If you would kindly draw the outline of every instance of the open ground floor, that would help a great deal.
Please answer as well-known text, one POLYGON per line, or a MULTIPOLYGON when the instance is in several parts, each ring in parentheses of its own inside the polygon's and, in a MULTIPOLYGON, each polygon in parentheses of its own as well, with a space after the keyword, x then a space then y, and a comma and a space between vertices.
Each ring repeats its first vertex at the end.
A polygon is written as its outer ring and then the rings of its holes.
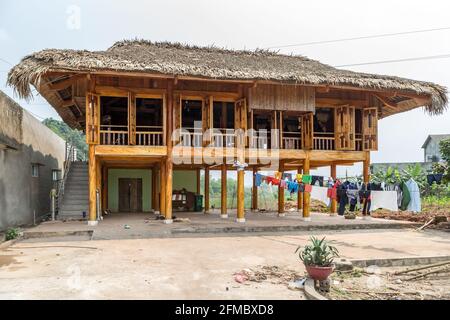
POLYGON ((373 230, 313 231, 292 233, 250 234, 236 234, 225 237, 204 234, 198 236, 186 235, 174 238, 132 239, 125 240, 57 241, 50 242, 46 239, 18 242, 7 248, 0 250, 0 298, 5 299, 231 299, 304 299, 302 291, 288 290, 288 281, 304 275, 304 269, 295 253, 296 247, 305 245, 312 234, 318 237, 326 236, 329 241, 338 248, 342 257, 350 259, 446 256, 450 256, 450 239, 447 233, 435 231, 391 230, 373 230), (244 269, 259 270, 269 270, 267 279, 258 282, 248 281, 242 284, 235 281, 234 274, 244 269))

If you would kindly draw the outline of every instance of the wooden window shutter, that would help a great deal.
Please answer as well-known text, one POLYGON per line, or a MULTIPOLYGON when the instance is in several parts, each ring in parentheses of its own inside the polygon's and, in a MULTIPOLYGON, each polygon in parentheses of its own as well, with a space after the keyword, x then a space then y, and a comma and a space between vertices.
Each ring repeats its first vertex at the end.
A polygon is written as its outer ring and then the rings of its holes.
POLYGON ((378 115, 377 108, 367 108, 363 110, 363 118, 362 116, 363 121, 362 125, 363 133, 363 151, 378 151, 378 115))
POLYGON ((309 150, 313 149, 313 113, 311 112, 301 116, 301 125, 302 149, 309 150))
POLYGON ((355 108, 350 106, 335 107, 334 121, 335 141, 336 150, 355 150, 355 108))
POLYGON ((245 139, 241 142, 244 143, 246 147, 248 145, 248 141, 245 137, 245 132, 247 129, 247 106, 246 99, 239 99, 234 103, 235 129, 235 130, 240 129, 244 130, 244 134, 242 137, 238 137, 238 139, 245 139))
POLYGON ((132 92, 128 93, 128 130, 129 138, 128 140, 130 145, 135 145, 136 143, 136 109, 135 96, 132 92))
POLYGON ((100 97, 92 93, 87 93, 86 98, 86 142, 89 144, 100 144, 100 97))

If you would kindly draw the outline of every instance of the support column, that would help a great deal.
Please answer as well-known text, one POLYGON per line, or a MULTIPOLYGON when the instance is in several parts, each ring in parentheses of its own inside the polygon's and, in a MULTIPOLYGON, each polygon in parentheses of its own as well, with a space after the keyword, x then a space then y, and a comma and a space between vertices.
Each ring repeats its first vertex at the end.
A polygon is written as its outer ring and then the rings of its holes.
POLYGON ((162 162, 160 166, 160 184, 159 182, 160 188, 160 214, 164 216, 165 216, 165 207, 166 203, 165 199, 166 193, 166 167, 164 162, 162 162))
MULTIPOLYGON (((280 217, 284 217, 285 215, 285 196, 284 191, 285 189, 281 187, 281 183, 278 187, 278 216, 280 217)), ((280 167, 281 179, 283 178, 284 169, 281 165, 280 167)))
POLYGON ((103 211, 102 202, 102 196, 103 192, 102 187, 102 167, 101 163, 97 158, 96 163, 96 191, 98 191, 98 199, 99 203, 96 203, 96 204, 98 210, 97 214, 99 220, 102 215, 102 209, 103 211))
MULTIPOLYGON (((300 212, 303 208, 303 193, 299 191, 298 190, 297 198, 298 196, 297 202, 297 206, 299 214, 300 212)), ((298 174, 302 174, 302 168, 298 168, 297 172, 298 174)))
POLYGON ((221 165, 221 218, 225 218, 224 219, 228 218, 227 209, 227 171, 226 164, 221 165))
POLYGON ((196 188, 196 192, 198 196, 201 192, 200 179, 201 181, 200 169, 196 169, 196 183, 197 181, 196 188))
POLYGON ((204 189, 204 195, 205 199, 204 203, 205 203, 204 213, 207 214, 209 213, 210 205, 210 182, 210 169, 207 167, 205 167, 205 176, 204 183, 205 181, 204 189))
POLYGON ((166 200, 165 209, 165 218, 164 223, 169 224, 173 223, 172 214, 172 197, 173 175, 173 164, 171 158, 168 158, 166 164, 166 177, 165 181, 166 185, 165 190, 165 202, 166 200))
POLYGON ((244 201, 244 178, 245 172, 243 168, 238 168, 237 175, 237 222, 243 223, 245 222, 244 201))
POLYGON ((366 151, 365 161, 363 163, 363 179, 364 183, 369 183, 370 181, 370 151, 366 151))
POLYGON ((166 119, 167 123, 165 124, 167 128, 166 134, 167 154, 165 169, 165 180, 161 182, 165 185, 165 218, 164 223, 169 224, 173 223, 172 214, 172 205, 173 183, 173 146, 172 135, 174 127, 173 124, 173 112, 174 108, 173 89, 173 85, 174 85, 172 81, 168 81, 167 86, 167 114, 166 119))
POLYGON ((256 176, 258 172, 257 168, 253 168, 253 174, 252 193, 252 211, 257 211, 258 209, 258 188, 256 185, 256 176))
POLYGON ((96 210, 96 178, 97 180, 96 170, 97 170, 95 154, 95 145, 89 143, 89 161, 88 165, 89 175, 89 216, 88 225, 92 226, 96 226, 98 224, 96 210))
POLYGON ((102 210, 104 210, 108 209, 108 169, 106 165, 104 165, 102 171, 102 210))
MULTIPOLYGON (((336 216, 337 212, 337 199, 331 199, 330 214, 330 216, 336 216)), ((331 178, 335 181, 337 177, 337 166, 336 164, 332 164, 330 170, 331 173, 330 174, 331 178)))
MULTIPOLYGON (((303 201, 303 217, 304 221, 311 221, 310 212, 310 193, 308 192, 304 192, 303 201)), ((306 158, 304 161, 303 170, 303 174, 305 175, 309 175, 310 173, 310 165, 309 154, 308 152, 306 158)))

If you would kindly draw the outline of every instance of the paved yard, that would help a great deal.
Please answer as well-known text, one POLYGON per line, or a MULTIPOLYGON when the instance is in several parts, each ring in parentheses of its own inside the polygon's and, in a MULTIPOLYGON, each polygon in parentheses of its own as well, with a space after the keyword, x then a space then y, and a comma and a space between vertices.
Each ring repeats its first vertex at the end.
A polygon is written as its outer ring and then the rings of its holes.
MULTIPOLYGON (((0 251, 0 299, 30 298, 35 299, 157 299, 303 299, 302 292, 289 290, 286 286, 269 282, 238 284, 233 279, 233 273, 246 268, 255 268, 262 265, 297 270, 302 274, 303 269, 294 252, 297 245, 304 245, 311 234, 322 236, 322 232, 299 232, 286 235, 280 234, 244 236, 236 235, 225 237, 192 237, 114 240, 17 243, 5 250, 0 251)), ((407 230, 360 230, 356 231, 326 231, 327 239, 332 240, 345 258, 374 258, 416 256, 450 255, 450 234, 434 231, 418 232, 407 230)))

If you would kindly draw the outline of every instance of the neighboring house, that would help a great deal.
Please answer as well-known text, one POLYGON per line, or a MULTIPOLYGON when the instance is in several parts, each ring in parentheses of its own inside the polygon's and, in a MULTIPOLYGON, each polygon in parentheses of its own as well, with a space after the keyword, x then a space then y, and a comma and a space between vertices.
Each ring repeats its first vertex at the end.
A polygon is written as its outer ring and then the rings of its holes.
POLYGON ((53 181, 60 177, 65 157, 65 141, 42 124, 4 93, 0 91, 0 232, 10 227, 32 224, 50 212, 50 192, 54 185, 53 181))
POLYGON ((446 139, 450 139, 450 134, 441 134, 437 135, 429 135, 422 146, 424 150, 424 162, 416 162, 394 163, 372 163, 370 167, 373 174, 380 171, 386 171, 388 167, 396 168, 400 171, 404 170, 409 166, 414 166, 419 164, 426 173, 432 173, 432 166, 434 162, 438 162, 442 160, 442 159, 439 147, 439 142, 446 139))
POLYGON ((438 134, 434 135, 429 135, 425 141, 422 147, 424 150, 424 162, 438 162, 442 160, 442 156, 440 150, 439 143, 443 140, 450 139, 450 134, 438 134))
MULTIPOLYGON (((184 188, 199 192, 199 170, 205 170, 205 212, 209 211, 209 170, 220 170, 225 179, 229 170, 237 171, 237 222, 245 222, 244 199, 244 175, 253 175, 252 209, 259 208, 255 173, 272 161, 279 171, 299 171, 307 175, 313 168, 330 167, 332 177, 336 177, 336 166, 363 162, 364 181, 369 182, 370 151, 376 151, 378 143, 378 119, 423 106, 431 114, 441 114, 447 107, 447 88, 436 84, 396 77, 341 70, 301 56, 285 55, 267 51, 236 51, 211 47, 188 46, 177 43, 137 41, 119 41, 105 51, 47 49, 27 56, 9 72, 8 83, 23 97, 30 97, 32 86, 51 104, 69 126, 86 130, 90 161, 70 169, 64 196, 67 205, 61 212, 81 217, 80 211, 88 209, 89 225, 97 225, 101 209, 113 209, 123 213, 159 210, 165 216, 164 223, 172 223, 174 201, 183 201, 173 192, 184 188), (211 162, 212 150, 208 145, 217 146, 211 162), (267 130, 274 130, 271 135, 267 136, 267 130)), ((302 216, 310 221, 310 194, 304 192, 302 216)), ((284 189, 279 187, 278 208, 280 215, 284 212, 284 189)), ((222 178, 221 199, 227 199, 226 180, 222 178)), ((221 217, 226 218, 228 213, 226 201, 221 201, 221 217)))

